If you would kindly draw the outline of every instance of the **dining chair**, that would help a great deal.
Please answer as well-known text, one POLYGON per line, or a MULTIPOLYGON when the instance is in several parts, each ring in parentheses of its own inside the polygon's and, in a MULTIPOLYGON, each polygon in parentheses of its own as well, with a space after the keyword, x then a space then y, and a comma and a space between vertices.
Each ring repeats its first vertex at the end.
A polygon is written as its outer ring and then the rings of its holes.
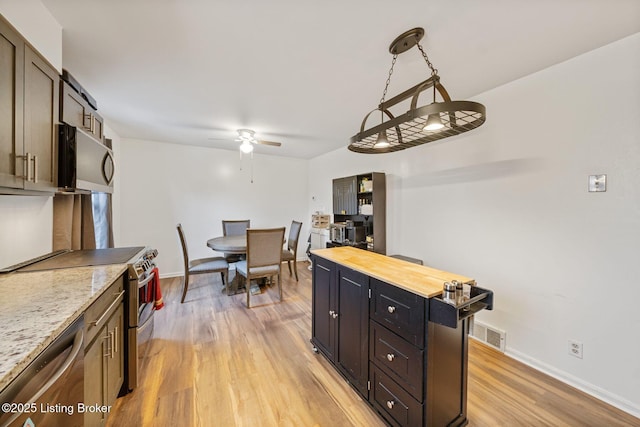
MULTIPOLYGON (((222 220, 223 237, 224 236, 244 235, 246 231, 250 226, 250 220, 222 220)), ((225 259, 229 263, 234 263, 239 261, 245 259, 245 256, 241 254, 232 254, 224 253, 223 255, 225 259)))
POLYGON ((295 273, 296 282, 298 280, 297 265, 297 253, 298 241, 302 225, 302 223, 294 220, 291 224, 289 235, 287 243, 287 248, 282 250, 282 262, 287 262, 290 274, 291 277, 292 271, 291 264, 293 261, 293 269, 295 273))
POLYGON ((190 275, 213 273, 221 272, 222 282, 225 287, 227 295, 229 295, 228 278, 228 271, 229 263, 222 257, 214 257, 202 258, 191 260, 189 258, 187 244, 181 224, 177 224, 177 229, 183 253, 184 267, 184 272, 183 291, 181 301, 183 303, 187 293, 189 285, 190 275))
POLYGON ((281 278, 282 244, 284 238, 285 226, 280 228, 260 229, 248 229, 246 233, 247 237, 247 249, 246 260, 239 261, 236 265, 236 272, 247 279, 245 286, 247 297, 247 308, 250 308, 250 295, 251 297, 250 283, 252 279, 267 278, 277 275, 278 288, 280 301, 283 301, 281 278))

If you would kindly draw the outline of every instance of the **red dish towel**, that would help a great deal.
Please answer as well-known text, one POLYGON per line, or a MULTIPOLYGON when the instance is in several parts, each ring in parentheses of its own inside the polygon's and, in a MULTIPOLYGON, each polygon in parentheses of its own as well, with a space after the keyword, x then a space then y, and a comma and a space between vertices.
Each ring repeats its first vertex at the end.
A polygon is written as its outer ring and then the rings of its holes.
POLYGON ((164 304, 161 291, 160 285, 160 281, 159 272, 156 266, 152 271, 154 276, 150 283, 148 287, 148 293, 147 298, 149 302, 154 301, 154 310, 159 310, 164 307, 164 304))

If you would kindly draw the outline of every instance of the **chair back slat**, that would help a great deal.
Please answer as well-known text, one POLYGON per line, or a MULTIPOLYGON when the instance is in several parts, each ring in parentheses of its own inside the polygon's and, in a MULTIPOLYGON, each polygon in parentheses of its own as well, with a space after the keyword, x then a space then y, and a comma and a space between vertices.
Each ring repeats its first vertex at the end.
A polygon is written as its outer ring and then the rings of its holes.
POLYGON ((257 267, 261 267, 275 265, 279 265, 281 261, 282 251, 282 246, 284 238, 285 227, 280 228, 266 229, 247 229, 247 266, 249 269, 257 267))

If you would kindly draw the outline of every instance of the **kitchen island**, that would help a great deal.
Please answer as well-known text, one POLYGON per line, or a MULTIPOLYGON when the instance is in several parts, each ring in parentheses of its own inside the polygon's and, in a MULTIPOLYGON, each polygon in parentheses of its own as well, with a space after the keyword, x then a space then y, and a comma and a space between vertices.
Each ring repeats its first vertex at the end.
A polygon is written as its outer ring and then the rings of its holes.
POLYGON ((493 293, 477 286, 471 278, 367 251, 350 247, 313 250, 312 336, 311 341, 315 350, 325 356, 351 385, 380 415, 388 424, 400 426, 462 426, 467 424, 466 407, 468 335, 470 318, 476 311, 493 308, 493 293), (443 283, 453 281, 466 284, 468 298, 452 304, 442 300, 443 283))
POLYGON ((0 276, 0 390, 6 387, 10 382, 75 320, 91 306, 127 269, 127 264, 108 265, 70 268, 24 273, 17 272, 0 276))

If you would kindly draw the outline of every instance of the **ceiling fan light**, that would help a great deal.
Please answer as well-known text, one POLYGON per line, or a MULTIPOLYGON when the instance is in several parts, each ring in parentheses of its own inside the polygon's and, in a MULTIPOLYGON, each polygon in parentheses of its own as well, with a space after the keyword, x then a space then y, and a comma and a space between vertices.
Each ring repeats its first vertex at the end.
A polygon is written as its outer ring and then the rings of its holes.
POLYGON ((428 116, 426 123, 423 129, 425 131, 434 131, 442 129, 444 126, 440 117, 439 113, 433 113, 428 116))
POLYGON ((373 147, 373 148, 377 149, 381 149, 388 148, 390 145, 386 132, 386 130, 384 130, 379 133, 376 141, 373 147))
POLYGON ((254 132, 248 129, 238 129, 237 131, 240 139, 245 140, 251 140, 253 137, 254 132))
POLYGON ((253 150, 253 146, 248 140, 244 140, 240 146, 240 150, 244 153, 251 153, 253 150))

